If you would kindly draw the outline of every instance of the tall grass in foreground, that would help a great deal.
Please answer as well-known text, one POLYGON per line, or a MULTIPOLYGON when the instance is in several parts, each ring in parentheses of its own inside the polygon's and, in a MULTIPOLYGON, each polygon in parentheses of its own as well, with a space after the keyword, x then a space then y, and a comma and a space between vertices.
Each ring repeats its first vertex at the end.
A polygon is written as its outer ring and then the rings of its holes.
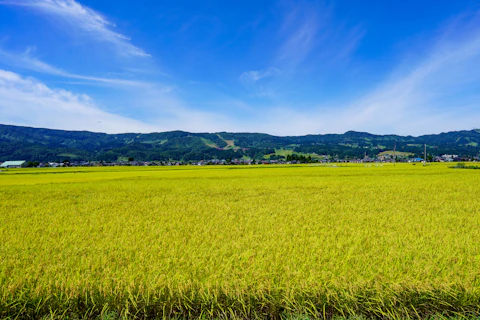
POLYGON ((57 170, 10 170, 0 176, 0 318, 67 318, 280 318, 330 318, 334 317, 393 318, 471 317, 480 316, 480 172, 475 170, 454 170, 442 165, 428 166, 399 165, 369 168, 352 166, 336 168, 315 166, 290 167, 136 168, 57 170))

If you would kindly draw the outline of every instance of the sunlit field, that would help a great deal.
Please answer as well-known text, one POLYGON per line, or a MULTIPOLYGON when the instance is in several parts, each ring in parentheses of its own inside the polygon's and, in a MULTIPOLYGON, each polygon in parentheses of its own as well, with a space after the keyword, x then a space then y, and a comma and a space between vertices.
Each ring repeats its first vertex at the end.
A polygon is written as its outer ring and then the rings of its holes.
POLYGON ((135 167, 15 169, 0 172, 0 318, 193 318, 323 318, 360 316, 366 318, 471 317, 480 315, 480 170, 452 169, 442 163, 425 166, 408 164, 369 166, 348 164, 340 166, 324 165, 287 166, 135 167))

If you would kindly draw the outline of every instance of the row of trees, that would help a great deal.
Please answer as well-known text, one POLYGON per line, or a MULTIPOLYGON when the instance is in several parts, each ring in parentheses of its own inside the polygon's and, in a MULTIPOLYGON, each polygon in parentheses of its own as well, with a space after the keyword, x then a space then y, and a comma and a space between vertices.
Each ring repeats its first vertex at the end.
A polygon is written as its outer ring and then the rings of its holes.
POLYGON ((312 159, 312 158, 309 154, 306 158, 304 155, 290 154, 286 156, 286 161, 290 162, 291 161, 298 161, 303 163, 307 163, 318 162, 317 160, 312 159))

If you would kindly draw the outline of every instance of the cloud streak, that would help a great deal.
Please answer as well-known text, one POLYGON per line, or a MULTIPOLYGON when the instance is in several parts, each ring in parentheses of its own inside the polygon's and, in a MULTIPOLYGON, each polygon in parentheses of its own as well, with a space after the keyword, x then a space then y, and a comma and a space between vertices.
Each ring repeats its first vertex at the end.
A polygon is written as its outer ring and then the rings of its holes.
POLYGON ((476 13, 470 21, 458 21, 445 27, 437 41, 425 55, 417 62, 415 67, 404 70, 396 70, 393 75, 369 94, 352 104, 347 112, 351 113, 350 126, 367 129, 374 123, 377 130, 384 132, 389 131, 399 133, 415 133, 419 134, 442 130, 455 130, 472 128, 480 123, 480 85, 480 75, 476 69, 480 62, 480 16, 476 13))
POLYGON ((234 130, 236 125, 229 116, 190 109, 185 106, 178 100, 161 89, 153 86, 134 95, 131 100, 127 102, 136 115, 148 110, 149 122, 141 121, 126 116, 122 116, 102 110, 91 97, 84 94, 77 94, 63 89, 51 88, 36 79, 29 77, 24 77, 16 73, 0 69, 0 114, 2 114, 2 123, 8 124, 69 130, 85 130, 110 133, 138 132, 142 133, 172 130, 182 130, 198 132, 213 131, 221 131, 225 129, 234 130))
POLYGON ((348 60, 348 58, 356 49, 364 34, 363 29, 358 26, 347 28, 339 22, 333 20, 334 12, 333 8, 313 3, 294 3, 284 8, 286 14, 278 35, 281 40, 275 59, 275 65, 285 66, 285 68, 294 69, 315 54, 317 58, 321 58, 324 63, 328 61, 329 63, 348 60))
POLYGON ((116 26, 100 14, 93 10, 73 0, 2 0, 0 4, 27 7, 39 12, 53 16, 59 19, 77 29, 88 33, 92 36, 102 41, 106 41, 116 47, 119 53, 125 55, 130 56, 149 57, 150 55, 143 50, 135 46, 131 43, 129 38, 122 34, 111 30, 116 26))
POLYGON ((149 124, 103 111, 95 104, 89 96, 76 94, 62 89, 52 89, 32 78, 25 78, 15 73, 0 69, 0 111, 3 123, 71 130, 87 130, 112 133, 129 132, 151 132, 158 128, 149 124))
POLYGON ((293 134, 326 133, 342 133, 349 130, 364 131, 381 134, 392 134, 418 135, 457 130, 468 130, 480 126, 480 74, 476 68, 480 63, 480 17, 478 13, 470 16, 470 20, 457 20, 440 31, 436 42, 432 43, 423 56, 417 57, 416 62, 403 63, 372 90, 360 98, 344 106, 337 105, 321 106, 303 112, 289 106, 279 106, 271 108, 263 117, 266 131, 280 135, 293 134), (283 126, 288 129, 278 129, 283 126))
POLYGON ((260 80, 271 76, 278 75, 282 72, 276 68, 267 68, 269 69, 261 70, 254 70, 243 72, 240 77, 240 81, 244 83, 253 82, 255 82, 260 80))
POLYGON ((317 34, 319 30, 319 18, 316 12, 300 5, 290 12, 286 17, 280 33, 285 36, 285 39, 281 45, 276 59, 281 62, 286 62, 294 66, 300 63, 308 56, 315 45, 317 38, 317 34))
MULTIPOLYGON (((147 82, 132 80, 113 78, 109 78, 97 77, 74 74, 46 63, 34 57, 32 57, 30 48, 21 54, 16 54, 0 49, 0 57, 2 58, 2 62, 14 67, 30 70, 35 72, 53 75, 67 78, 85 80, 92 82, 118 86, 139 87, 147 87, 153 85, 147 82)), ((171 88, 166 87, 164 88, 170 90, 171 88)))

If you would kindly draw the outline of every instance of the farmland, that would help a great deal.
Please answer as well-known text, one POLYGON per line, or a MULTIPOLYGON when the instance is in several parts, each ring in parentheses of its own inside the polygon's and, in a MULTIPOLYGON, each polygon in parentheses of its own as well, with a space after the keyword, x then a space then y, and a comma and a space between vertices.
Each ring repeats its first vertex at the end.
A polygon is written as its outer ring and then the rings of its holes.
POLYGON ((414 318, 435 316, 480 316, 480 170, 456 170, 442 164, 426 166, 403 164, 365 167, 350 164, 346 166, 290 166, 140 167, 12 169, 0 173, 0 318, 79 317, 183 318, 212 317, 229 318, 302 317, 321 318, 358 316, 381 318, 414 318))

